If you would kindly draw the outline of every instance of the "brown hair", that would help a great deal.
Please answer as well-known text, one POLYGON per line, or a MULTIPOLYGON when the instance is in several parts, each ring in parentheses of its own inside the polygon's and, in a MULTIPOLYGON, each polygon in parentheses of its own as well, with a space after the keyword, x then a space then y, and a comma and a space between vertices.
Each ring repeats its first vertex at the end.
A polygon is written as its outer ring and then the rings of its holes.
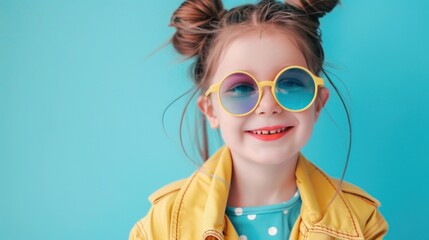
MULTIPOLYGON (((306 58, 307 64, 311 71, 317 75, 324 74, 339 96, 345 109, 349 125, 349 146, 346 164, 343 174, 343 178, 348 161, 351 145, 351 126, 349 113, 342 96, 323 68, 324 60, 324 53, 321 43, 321 33, 319 27, 319 19, 329 12, 338 4, 339 0, 293 0, 283 3, 272 0, 263 0, 256 4, 246 4, 228 10, 224 9, 221 0, 187 0, 173 13, 170 25, 174 27, 176 31, 171 41, 176 50, 187 58, 195 58, 195 62, 191 67, 191 75, 195 84, 195 88, 191 98, 206 88, 210 78, 216 69, 220 57, 224 49, 237 35, 237 30, 249 28, 262 30, 263 28, 272 27, 282 30, 292 35, 296 41, 298 46, 306 58)), ((204 161, 208 159, 208 143, 205 119, 201 115, 202 123, 196 129, 197 145, 201 156, 204 161), (202 127, 202 133, 197 132, 202 127), (201 135, 202 139, 198 139, 201 135)), ((183 119, 188 105, 186 105, 182 117, 180 127, 182 128, 183 119)))

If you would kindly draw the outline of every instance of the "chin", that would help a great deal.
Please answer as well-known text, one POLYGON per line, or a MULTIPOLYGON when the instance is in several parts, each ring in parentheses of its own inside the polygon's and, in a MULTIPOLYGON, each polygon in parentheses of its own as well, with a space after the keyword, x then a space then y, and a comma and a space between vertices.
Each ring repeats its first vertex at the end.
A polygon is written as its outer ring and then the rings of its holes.
POLYGON ((272 152, 260 152, 256 153, 251 156, 250 156, 253 162, 255 162, 259 164, 268 165, 275 165, 284 164, 290 161, 293 161, 297 159, 296 157, 299 152, 294 152, 293 154, 290 152, 283 152, 285 151, 280 152, 276 152, 270 151, 272 152))

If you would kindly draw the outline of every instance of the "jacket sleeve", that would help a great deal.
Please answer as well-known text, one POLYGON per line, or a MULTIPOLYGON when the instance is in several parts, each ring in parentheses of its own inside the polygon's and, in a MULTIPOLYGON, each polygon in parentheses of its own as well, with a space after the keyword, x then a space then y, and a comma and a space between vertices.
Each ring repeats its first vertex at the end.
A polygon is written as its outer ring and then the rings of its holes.
POLYGON ((376 207, 375 206, 374 210, 366 223, 363 233, 365 237, 365 239, 372 240, 380 240, 384 238, 388 230, 388 226, 387 222, 376 207))
POLYGON ((181 187, 186 179, 168 184, 151 195, 149 199, 152 205, 145 217, 136 223, 132 229, 129 236, 129 240, 148 240, 169 239, 171 217, 176 197, 181 187))
POLYGON ((171 212, 169 206, 165 206, 165 202, 160 202, 151 207, 146 216, 136 223, 132 229, 130 233, 129 240, 148 240, 169 239, 170 227, 170 218, 171 212))
POLYGON ((143 222, 146 221, 146 218, 143 218, 143 219, 136 223, 132 229, 129 236, 129 240, 147 240, 148 238, 143 226, 143 222))

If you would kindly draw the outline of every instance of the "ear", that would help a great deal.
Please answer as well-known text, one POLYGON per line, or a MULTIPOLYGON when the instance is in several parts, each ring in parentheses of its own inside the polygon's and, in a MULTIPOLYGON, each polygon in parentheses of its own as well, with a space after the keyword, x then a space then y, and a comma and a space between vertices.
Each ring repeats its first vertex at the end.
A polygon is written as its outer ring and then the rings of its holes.
POLYGON ((318 93, 318 97, 315 103, 315 121, 317 121, 320 114, 328 99, 330 94, 329 89, 325 87, 321 87, 323 88, 320 88, 318 93))
POLYGON ((212 129, 213 128, 218 128, 219 126, 219 122, 218 118, 217 118, 214 110, 213 105, 210 98, 206 96, 199 96, 197 100, 197 103, 198 107, 200 110, 205 116, 209 122, 212 129))

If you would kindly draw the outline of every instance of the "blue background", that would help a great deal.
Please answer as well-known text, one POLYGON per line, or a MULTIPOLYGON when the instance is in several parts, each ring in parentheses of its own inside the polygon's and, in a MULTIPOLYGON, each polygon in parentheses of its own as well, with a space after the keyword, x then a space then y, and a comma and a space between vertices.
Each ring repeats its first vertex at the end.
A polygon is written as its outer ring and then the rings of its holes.
MULTIPOLYGON (((182 153, 178 138, 179 118, 186 99, 179 100, 167 111, 165 126, 168 136, 163 131, 161 116, 166 106, 192 85, 187 74, 189 64, 173 51, 171 46, 162 47, 174 31, 168 25, 171 14, 180 4, 179 0, 138 1, 88 0, 61 1, 53 0, 26 1, 22 0, 0 0, 0 239, 126 239, 133 224, 146 213, 149 207, 147 196, 163 185, 192 173, 196 166, 182 153)), ((322 20, 323 35, 328 69, 339 77, 334 79, 345 95, 352 114, 354 136, 352 153, 346 179, 364 188, 382 202, 381 210, 390 223, 390 229, 387 239, 424 239, 426 231, 429 196, 427 184, 429 161, 428 147, 429 97, 428 91, 429 63, 428 1, 416 0, 408 3, 400 0, 358 1, 343 0, 343 4, 322 20)), ((343 168, 347 144, 347 128, 344 114, 337 96, 333 94, 304 153, 331 175, 339 177, 343 168)), ((249 1, 230 1, 224 1, 227 8, 249 1)), ((185 135, 185 145, 192 150, 192 144, 185 135)), ((189 114, 188 118, 191 131, 193 115, 189 114)))

